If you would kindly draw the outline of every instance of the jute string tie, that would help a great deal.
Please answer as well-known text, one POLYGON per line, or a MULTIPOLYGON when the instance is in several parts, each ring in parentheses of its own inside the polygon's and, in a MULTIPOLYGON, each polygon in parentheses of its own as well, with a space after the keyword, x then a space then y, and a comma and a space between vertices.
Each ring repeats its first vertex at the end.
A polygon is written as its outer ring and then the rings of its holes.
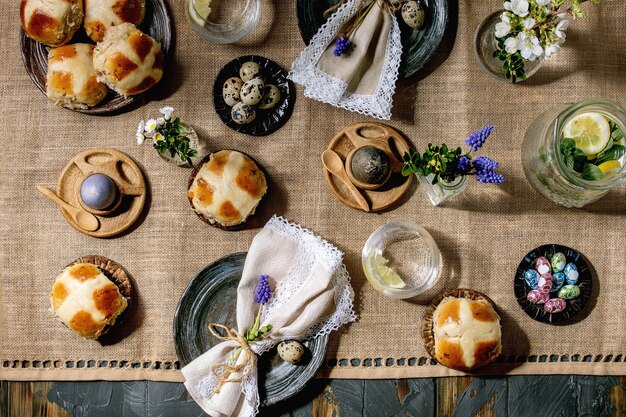
POLYGON ((252 351, 248 342, 243 336, 236 331, 218 323, 211 323, 208 327, 211 334, 220 340, 225 341, 234 341, 240 346, 230 363, 217 364, 212 367, 211 371, 217 379, 217 386, 214 394, 219 393, 223 385, 228 382, 238 382, 243 380, 252 370, 256 354, 252 351), (243 360, 238 363, 238 358, 241 353, 245 354, 243 360), (240 375, 230 378, 231 374, 241 373, 240 375), (223 331, 223 336, 218 330, 223 331))

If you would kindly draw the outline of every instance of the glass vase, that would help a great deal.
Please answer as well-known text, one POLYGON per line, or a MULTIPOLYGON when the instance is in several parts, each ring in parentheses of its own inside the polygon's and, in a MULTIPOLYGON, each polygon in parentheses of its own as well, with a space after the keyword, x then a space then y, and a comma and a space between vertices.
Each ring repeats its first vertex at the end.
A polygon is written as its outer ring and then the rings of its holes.
POLYGON ((462 192, 467 186, 467 176, 459 176, 454 181, 448 182, 441 180, 434 184, 432 182, 434 176, 430 175, 426 177, 417 175, 417 178, 420 183, 425 189, 432 205, 437 206, 462 192))
POLYGON ((189 23, 192 29, 211 43, 224 44, 231 44, 236 42, 251 32, 258 22, 260 17, 260 0, 212 0, 208 1, 211 10, 207 17, 203 15, 207 12, 202 13, 200 4, 204 3, 206 6, 207 0, 185 0, 185 12, 189 23))
POLYGON ((609 190, 626 182, 626 169, 622 156, 621 169, 596 181, 585 180, 566 165, 560 150, 563 128, 574 117, 582 113, 593 112, 599 113, 614 121, 622 131, 626 133, 626 110, 616 103, 602 100, 587 100, 581 102, 556 108, 537 117, 527 130, 522 146, 522 163, 525 175, 533 188, 546 198, 560 205, 567 207, 582 207, 603 197, 609 190))
MULTIPOLYGON (((506 77, 503 67, 503 62, 497 57, 493 55, 497 49, 497 41, 495 35, 495 27, 505 10, 498 10, 490 15, 480 23, 475 32, 474 41, 474 50, 476 58, 479 64, 484 71, 493 77, 501 81, 512 82, 512 80, 506 77)), ((525 60, 525 66, 526 80, 533 75, 540 69, 543 63, 543 58, 539 58, 533 61, 525 60)))
MULTIPOLYGON (((185 124, 181 122, 181 136, 186 136, 189 140, 189 148, 192 149, 199 150, 199 139, 197 134, 195 130, 189 125, 185 124)), ((199 159, 199 151, 195 158, 191 158, 192 162, 191 166, 186 160, 183 160, 176 154, 172 157, 169 151, 165 151, 164 155, 160 153, 158 154, 165 160, 171 163, 181 167, 191 167, 195 164, 195 160, 199 159)))

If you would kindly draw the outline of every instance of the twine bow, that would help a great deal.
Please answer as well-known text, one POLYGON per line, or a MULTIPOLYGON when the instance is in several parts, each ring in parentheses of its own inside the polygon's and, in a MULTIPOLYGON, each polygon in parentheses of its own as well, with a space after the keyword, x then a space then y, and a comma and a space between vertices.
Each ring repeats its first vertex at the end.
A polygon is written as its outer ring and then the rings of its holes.
POLYGON ((243 380, 252 370, 255 358, 255 354, 251 349, 249 344, 245 337, 241 335, 236 331, 218 323, 212 323, 207 327, 212 335, 217 338, 224 341, 235 341, 239 346, 232 360, 228 363, 219 364, 212 367, 211 371, 217 379, 217 387, 214 394, 219 393, 223 385, 228 382, 238 382, 243 380), (239 357, 242 352, 245 355, 242 361, 238 364, 237 363, 239 357), (240 372, 240 375, 230 379, 231 374, 240 372), (218 329, 223 331, 225 335, 221 334, 218 329))

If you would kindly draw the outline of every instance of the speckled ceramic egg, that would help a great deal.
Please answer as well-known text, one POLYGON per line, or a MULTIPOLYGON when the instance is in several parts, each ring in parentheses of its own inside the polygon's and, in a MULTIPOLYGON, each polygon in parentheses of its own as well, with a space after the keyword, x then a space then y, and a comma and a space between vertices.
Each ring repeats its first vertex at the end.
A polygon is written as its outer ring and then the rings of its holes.
POLYGON ((262 78, 262 71, 260 65, 254 62, 249 61, 249 62, 244 63, 240 69, 239 73, 241 79, 245 82, 249 81, 255 78, 262 78))
POLYGON ((279 344, 277 348, 278 353, 281 358, 285 361, 294 364, 298 363, 302 358, 304 354, 304 348, 302 344, 297 341, 294 340, 290 341, 284 341, 279 344))
POLYGON ((411 0, 404 3, 402 7, 401 14, 404 21, 408 26, 415 29, 419 29, 423 27, 425 20, 425 11, 422 6, 420 1, 411 0))
POLYGON ((563 271, 565 275, 567 284, 570 285, 576 284, 578 282, 579 274, 578 270, 575 264, 573 263, 568 263, 565 267, 563 271))
POLYGON ((266 110, 273 108, 280 102, 281 98, 281 94, 280 90, 277 86, 270 84, 264 86, 264 94, 262 100, 258 103, 258 108, 266 110))
POLYGON ((94 174, 87 177, 83 182, 80 189, 80 195, 82 200, 88 207, 99 210, 105 209, 111 206, 116 200, 118 191, 116 185, 112 179, 106 175, 102 174, 94 174))
POLYGON ((558 294, 559 298, 565 299, 568 300, 576 298, 580 295, 580 288, 576 285, 565 285, 559 292, 558 294))
POLYGON ((524 278, 527 284, 531 289, 535 289, 536 290, 538 286, 539 273, 535 270, 531 269, 529 269, 524 272, 524 278))
POLYGON ((551 265, 554 273, 555 272, 562 272, 566 265, 566 258, 564 254, 560 252, 558 252, 553 255, 551 261, 551 265))
POLYGON ((260 102, 263 97, 264 93, 264 83, 262 79, 258 78, 255 78, 251 80, 244 83, 241 89, 240 94, 240 98, 243 103, 250 105, 256 105, 260 102))
POLYGON ((230 107, 234 106, 237 102, 241 101, 240 96, 240 91, 243 85, 243 81, 237 77, 231 77, 224 83, 222 95, 225 102, 230 107))
POLYGON ((562 272, 556 272, 553 276, 553 285, 551 291, 552 292, 556 292, 561 289, 561 288, 564 284, 566 279, 565 274, 562 272))
POLYGON ((238 102, 232 107, 231 112, 231 116, 233 121, 238 124, 248 124, 255 120, 256 114, 255 109, 251 106, 242 102, 238 102))

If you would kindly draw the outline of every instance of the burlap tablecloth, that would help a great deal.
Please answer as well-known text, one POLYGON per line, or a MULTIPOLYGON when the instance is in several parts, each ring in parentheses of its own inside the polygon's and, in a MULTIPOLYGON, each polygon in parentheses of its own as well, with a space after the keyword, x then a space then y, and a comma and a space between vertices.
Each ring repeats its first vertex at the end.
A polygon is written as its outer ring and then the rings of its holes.
POLYGON ((6 0, 1 22, 0 104, 2 122, 0 168, 0 378, 28 380, 122 379, 181 380, 171 332, 173 313, 181 293, 193 277, 207 265, 226 254, 246 250, 257 230, 226 232, 207 226, 191 212, 184 192, 190 171, 165 163, 148 144, 138 148, 133 137, 138 120, 154 114, 161 105, 172 104, 183 119, 193 124, 209 149, 235 148, 248 152, 264 165, 272 180, 269 201, 260 217, 267 219, 274 211, 316 232, 343 250, 356 293, 357 323, 332 336, 322 374, 340 378, 375 378, 455 375, 454 371, 432 364, 422 346, 419 329, 424 300, 401 301, 385 298, 370 287, 361 271, 360 252, 371 231, 389 220, 408 220, 424 226, 438 242, 446 266, 438 289, 468 287, 487 293, 497 304, 503 327, 503 363, 490 367, 489 373, 549 373, 626 374, 626 252, 626 190, 614 190, 600 202, 579 210, 563 209, 542 198, 529 187, 520 164, 520 146, 526 128, 536 116, 554 106, 595 96, 624 103, 626 10, 615 2, 590 9, 589 19, 574 23, 563 51, 528 82, 515 86, 495 81, 479 69, 472 52, 473 31, 482 18, 501 6, 500 0, 459 2, 458 30, 453 19, 452 36, 429 67, 416 79, 402 82, 395 97, 393 125, 422 149, 429 141, 460 145, 468 133, 490 122, 496 128, 484 152, 500 161, 507 180, 503 186, 471 184, 461 198, 444 207, 433 208, 419 186, 405 204, 390 212, 372 215, 345 207, 327 190, 319 156, 337 130, 364 117, 303 98, 300 89, 293 117, 282 129, 268 137, 250 137, 236 133, 223 125, 213 109, 211 94, 213 80, 221 66, 236 56, 253 53, 269 57, 287 69, 304 46, 298 32, 294 1, 275 0, 275 18, 269 37, 259 46, 213 46, 192 32, 185 19, 182 1, 170 2, 176 33, 175 57, 166 67, 167 74, 147 105, 114 117, 91 117, 55 107, 33 86, 20 60, 18 3, 6 0), (59 211, 33 188, 37 182, 54 186, 63 167, 79 150, 101 146, 115 147, 133 156, 144 168, 152 191, 148 216, 131 234, 105 241, 83 235, 67 225, 59 211), (68 262, 86 254, 102 254, 122 264, 136 281, 138 308, 119 331, 116 343, 106 345, 78 338, 48 313, 48 294, 55 276, 68 262), (517 263, 527 251, 544 243, 559 243, 578 249, 594 264, 595 273, 591 312, 580 322, 567 326, 552 326, 533 321, 518 307, 511 285, 517 263))

